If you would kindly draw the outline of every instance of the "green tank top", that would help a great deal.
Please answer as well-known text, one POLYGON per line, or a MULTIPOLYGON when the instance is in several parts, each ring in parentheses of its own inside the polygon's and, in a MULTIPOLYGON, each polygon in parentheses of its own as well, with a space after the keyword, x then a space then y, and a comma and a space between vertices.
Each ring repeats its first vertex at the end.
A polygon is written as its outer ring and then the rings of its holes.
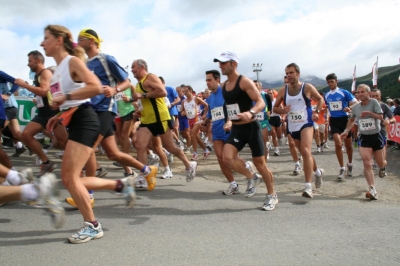
POLYGON ((115 99, 117 103, 117 107, 120 117, 123 117, 135 110, 131 102, 125 102, 122 97, 124 95, 130 97, 132 97, 132 93, 131 88, 129 88, 121 92, 119 92, 115 95, 115 99))

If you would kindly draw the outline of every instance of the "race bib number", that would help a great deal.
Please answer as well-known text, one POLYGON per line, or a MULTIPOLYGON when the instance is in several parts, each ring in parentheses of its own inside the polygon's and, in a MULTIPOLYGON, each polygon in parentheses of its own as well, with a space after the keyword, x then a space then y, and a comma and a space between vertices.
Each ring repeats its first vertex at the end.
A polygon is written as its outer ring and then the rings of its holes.
POLYGON ((240 112, 240 110, 238 104, 229 104, 231 105, 226 105, 228 115, 229 119, 233 120, 237 120, 240 118, 237 116, 240 112))
POLYGON ((215 121, 220 120, 225 118, 224 112, 223 111, 223 107, 218 107, 211 110, 212 121, 215 121))
POLYGON ((188 118, 196 116, 194 115, 196 114, 194 109, 186 109, 186 113, 188 118))
POLYGON ((180 112, 182 111, 182 105, 180 104, 176 106, 179 113, 180 112))
POLYGON ((256 114, 256 119, 260 121, 264 121, 265 119, 264 120, 265 114, 264 112, 260 112, 256 114))
POLYGON ((305 122, 305 118, 304 111, 291 111, 288 113, 289 119, 289 121, 292 123, 296 123, 305 122))
POLYGON ((336 101, 334 102, 329 102, 331 112, 332 111, 341 111, 343 109, 342 106, 342 102, 340 101, 336 101))
POLYGON ((310 106, 312 107, 312 111, 316 111, 316 107, 318 106, 315 105, 310 106))
POLYGON ((118 101, 116 102, 121 101, 123 100, 123 97, 124 93, 122 92, 118 92, 115 96, 115 101, 118 101))
POLYGON ((375 120, 372 118, 369 118, 365 119, 360 119, 359 121, 359 125, 363 131, 373 130, 376 129, 375 124, 375 120))
POLYGON ((55 98, 63 95, 63 91, 61 85, 61 78, 59 75, 56 79, 57 81, 50 85, 50 91, 54 99, 55 98))
POLYGON ((139 112, 140 111, 144 110, 143 109, 143 106, 140 98, 139 100, 138 98, 137 103, 139 112))
POLYGON ((43 97, 42 99, 42 97, 37 95, 36 98, 36 107, 39 108, 44 107, 43 97))

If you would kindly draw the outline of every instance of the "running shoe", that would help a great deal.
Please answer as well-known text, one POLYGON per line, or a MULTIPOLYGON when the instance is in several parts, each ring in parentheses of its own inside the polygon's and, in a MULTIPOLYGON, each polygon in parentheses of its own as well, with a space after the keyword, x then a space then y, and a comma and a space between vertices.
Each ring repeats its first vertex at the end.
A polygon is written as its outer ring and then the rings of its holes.
POLYGON ((303 160, 302 155, 299 155, 299 161, 302 161, 303 160))
POLYGON ((74 234, 70 237, 68 239, 70 243, 77 244, 84 243, 89 241, 93 239, 98 239, 102 237, 103 237, 103 231, 101 227, 101 225, 99 222, 97 227, 94 227, 94 225, 88 222, 84 222, 84 226, 80 229, 74 234))
POLYGON ((169 153, 169 155, 167 155, 168 164, 172 164, 173 162, 174 157, 172 153, 169 153))
POLYGON ((16 150, 14 154, 12 154, 12 157, 18 157, 22 154, 27 150, 23 145, 21 148, 15 148, 15 150, 16 150))
POLYGON ((309 183, 309 185, 306 184, 305 188, 302 194, 303 197, 308 198, 313 198, 312 187, 309 183))
POLYGON ((61 160, 63 159, 64 151, 62 150, 59 152, 57 152, 53 154, 54 157, 58 159, 62 159, 61 160))
POLYGON ((96 170, 96 172, 95 176, 99 178, 102 178, 106 176, 108 172, 104 167, 100 167, 100 168, 96 170))
POLYGON ((274 156, 279 156, 280 154, 280 153, 279 149, 275 149, 274 154, 274 156))
POLYGON ((122 190, 122 194, 124 195, 126 202, 126 208, 133 208, 136 202, 136 195, 134 187, 134 178, 133 176, 129 176, 126 178, 126 182, 125 180, 121 180, 124 186, 124 187, 122 190))
POLYGON ((321 174, 318 176, 315 172, 315 184, 316 188, 320 188, 322 186, 323 182, 322 177, 324 173, 324 170, 323 169, 319 169, 321 174))
POLYGON ((375 188, 375 187, 372 186, 368 189, 370 190, 366 192, 366 198, 368 198, 372 200, 376 200, 378 199, 377 192, 375 188))
POLYGON ((132 173, 126 173, 125 171, 124 176, 125 177, 127 177, 132 176, 134 179, 137 178, 138 174, 136 172, 132 171, 132 173))
POLYGON ((161 179, 169 179, 173 177, 173 175, 172 171, 167 169, 168 168, 165 168, 163 173, 161 177, 161 179))
POLYGON ((193 154, 192 158, 190 159, 193 161, 197 161, 198 159, 198 155, 197 154, 193 154))
POLYGON ((253 176, 253 178, 255 174, 256 175, 258 173, 256 168, 253 162, 251 161, 246 161, 246 166, 247 164, 249 168, 246 167, 251 173, 253 176))
POLYGON ((274 210, 277 203, 278 203, 278 199, 277 194, 273 195, 268 195, 267 193, 266 198, 266 199, 262 208, 262 210, 269 211, 274 210))
POLYGON ((319 147, 317 147, 317 153, 321 153, 321 148, 319 147))
POLYGON ((150 191, 154 190, 157 181, 156 176, 159 170, 157 166, 152 166, 154 165, 150 166, 149 165, 150 171, 145 177, 146 180, 148 185, 147 188, 148 191, 150 191))
POLYGON ((187 171, 186 180, 187 182, 191 182, 194 178, 196 175, 197 166, 197 162, 195 160, 194 162, 190 162, 190 168, 185 170, 187 171))
POLYGON ((253 197, 256 192, 256 187, 254 183, 254 179, 248 179, 247 182, 247 188, 245 192, 245 197, 248 198, 253 197))
POLYGON ((113 165, 117 167, 122 167, 122 165, 118 162, 113 162, 113 165))
POLYGON ((288 142, 288 138, 286 137, 285 145, 286 145, 290 144, 288 142))
POLYGON ((385 168, 381 168, 380 170, 379 168, 379 177, 381 178, 385 178, 383 177, 387 176, 386 169, 385 168))
POLYGON ((65 211, 61 204, 61 203, 58 199, 59 195, 58 186, 58 182, 55 175, 52 173, 46 173, 45 175, 41 176, 36 185, 39 191, 39 195, 38 202, 45 202, 46 209, 51 218, 52 223, 55 228, 60 228, 63 226, 65 219, 65 211))
POLYGON ((293 172, 294 175, 299 175, 302 169, 301 168, 300 164, 295 164, 295 168, 293 172))
POLYGON ((205 160, 210 156, 211 152, 209 151, 205 152, 204 153, 203 160, 205 160))
POLYGON ((209 151, 212 151, 213 149, 212 145, 209 141, 206 147, 209 151))
POLYGON ((148 184, 145 178, 141 172, 138 177, 134 180, 134 186, 136 189, 143 190, 147 190, 148 188, 148 184))
POLYGON ((327 143, 325 142, 323 146, 324 149, 330 149, 327 143))
MULTIPOLYGON (((75 202, 72 197, 67 197, 69 198, 65 198, 65 202, 71 206, 77 208, 77 206, 75 202)), ((91 198, 90 200, 91 208, 94 208, 95 202, 94 198, 91 198)))
POLYGON ((345 179, 345 169, 341 168, 338 176, 338 180, 340 181, 344 181, 345 179))
POLYGON ((41 170, 41 174, 39 175, 42 175, 46 173, 51 172, 58 167, 57 166, 54 162, 48 161, 50 162, 46 164, 42 163, 40 166, 41 170))
POLYGON ((351 177, 352 175, 353 165, 349 165, 347 162, 347 176, 351 177))
POLYGON ((232 184, 230 184, 227 190, 223 191, 222 194, 225 195, 239 194, 240 193, 239 188, 239 187, 237 184, 236 186, 232 184))
POLYGON ((16 184, 16 185, 20 185, 30 183, 34 180, 33 170, 31 168, 27 168, 18 173, 20 177, 20 184, 16 184))

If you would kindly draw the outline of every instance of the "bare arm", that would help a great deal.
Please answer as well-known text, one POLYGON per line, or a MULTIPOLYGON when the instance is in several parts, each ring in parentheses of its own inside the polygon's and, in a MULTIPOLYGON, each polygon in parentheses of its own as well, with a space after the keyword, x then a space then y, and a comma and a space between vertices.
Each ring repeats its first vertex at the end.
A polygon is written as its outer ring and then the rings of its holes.
POLYGON ((16 79, 15 84, 17 84, 19 86, 27 89, 33 93, 40 96, 46 96, 49 90, 50 86, 50 81, 52 77, 52 75, 51 71, 43 71, 41 75, 40 76, 40 87, 33 86, 26 83, 21 79, 16 79))
POLYGON ((290 108, 290 106, 283 108, 282 108, 281 104, 282 106, 285 91, 285 87, 282 87, 279 91, 277 97, 276 95, 275 103, 273 107, 273 112, 277 114, 286 114, 289 112, 290 108))

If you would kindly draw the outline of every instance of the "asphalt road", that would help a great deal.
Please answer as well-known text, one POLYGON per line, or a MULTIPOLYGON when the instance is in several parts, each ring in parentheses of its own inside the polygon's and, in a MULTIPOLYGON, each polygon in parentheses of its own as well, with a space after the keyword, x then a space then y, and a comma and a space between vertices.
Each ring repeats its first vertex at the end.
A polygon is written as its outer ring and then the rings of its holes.
MULTIPOLYGON (((355 152, 355 175, 344 183, 337 183, 336 178, 338 166, 332 149, 314 157, 325 170, 324 187, 314 191, 314 199, 302 199, 303 176, 291 176, 293 165, 285 145, 279 157, 271 157, 269 164, 274 173, 279 203, 274 211, 268 212, 260 210, 265 198, 265 185, 261 184, 255 196, 249 199, 244 197, 244 193, 230 196, 223 196, 221 192, 229 186, 221 175, 213 155, 206 161, 199 161, 198 176, 192 183, 186 183, 182 163, 173 162, 174 177, 169 180, 159 180, 155 191, 138 191, 139 200, 134 209, 124 209, 124 200, 109 192, 95 192, 95 213, 105 232, 103 238, 79 245, 67 244, 67 237, 75 232, 82 224, 82 218, 78 210, 66 206, 67 216, 66 224, 59 230, 53 229, 47 216, 43 210, 34 209, 22 203, 7 204, 0 208, 0 265, 222 265, 400 265, 400 231, 399 192, 399 181, 397 168, 388 166, 389 175, 383 179, 378 179, 377 184, 380 200, 372 202, 365 198, 366 183, 362 175, 362 166, 357 152, 355 152)), ((116 168, 101 155, 99 162, 109 170, 108 178, 117 178, 123 174, 121 168, 116 168)), ((29 166, 34 167, 34 158, 24 154, 19 158, 13 160, 17 169, 29 166)), ((245 191, 245 182, 242 177, 237 176, 241 192, 245 191)), ((399 151, 390 153, 390 159, 394 161, 399 157, 399 151)), ((243 151, 240 156, 248 158, 248 151, 243 151)), ((62 188, 62 197, 68 196, 68 192, 62 188)))

